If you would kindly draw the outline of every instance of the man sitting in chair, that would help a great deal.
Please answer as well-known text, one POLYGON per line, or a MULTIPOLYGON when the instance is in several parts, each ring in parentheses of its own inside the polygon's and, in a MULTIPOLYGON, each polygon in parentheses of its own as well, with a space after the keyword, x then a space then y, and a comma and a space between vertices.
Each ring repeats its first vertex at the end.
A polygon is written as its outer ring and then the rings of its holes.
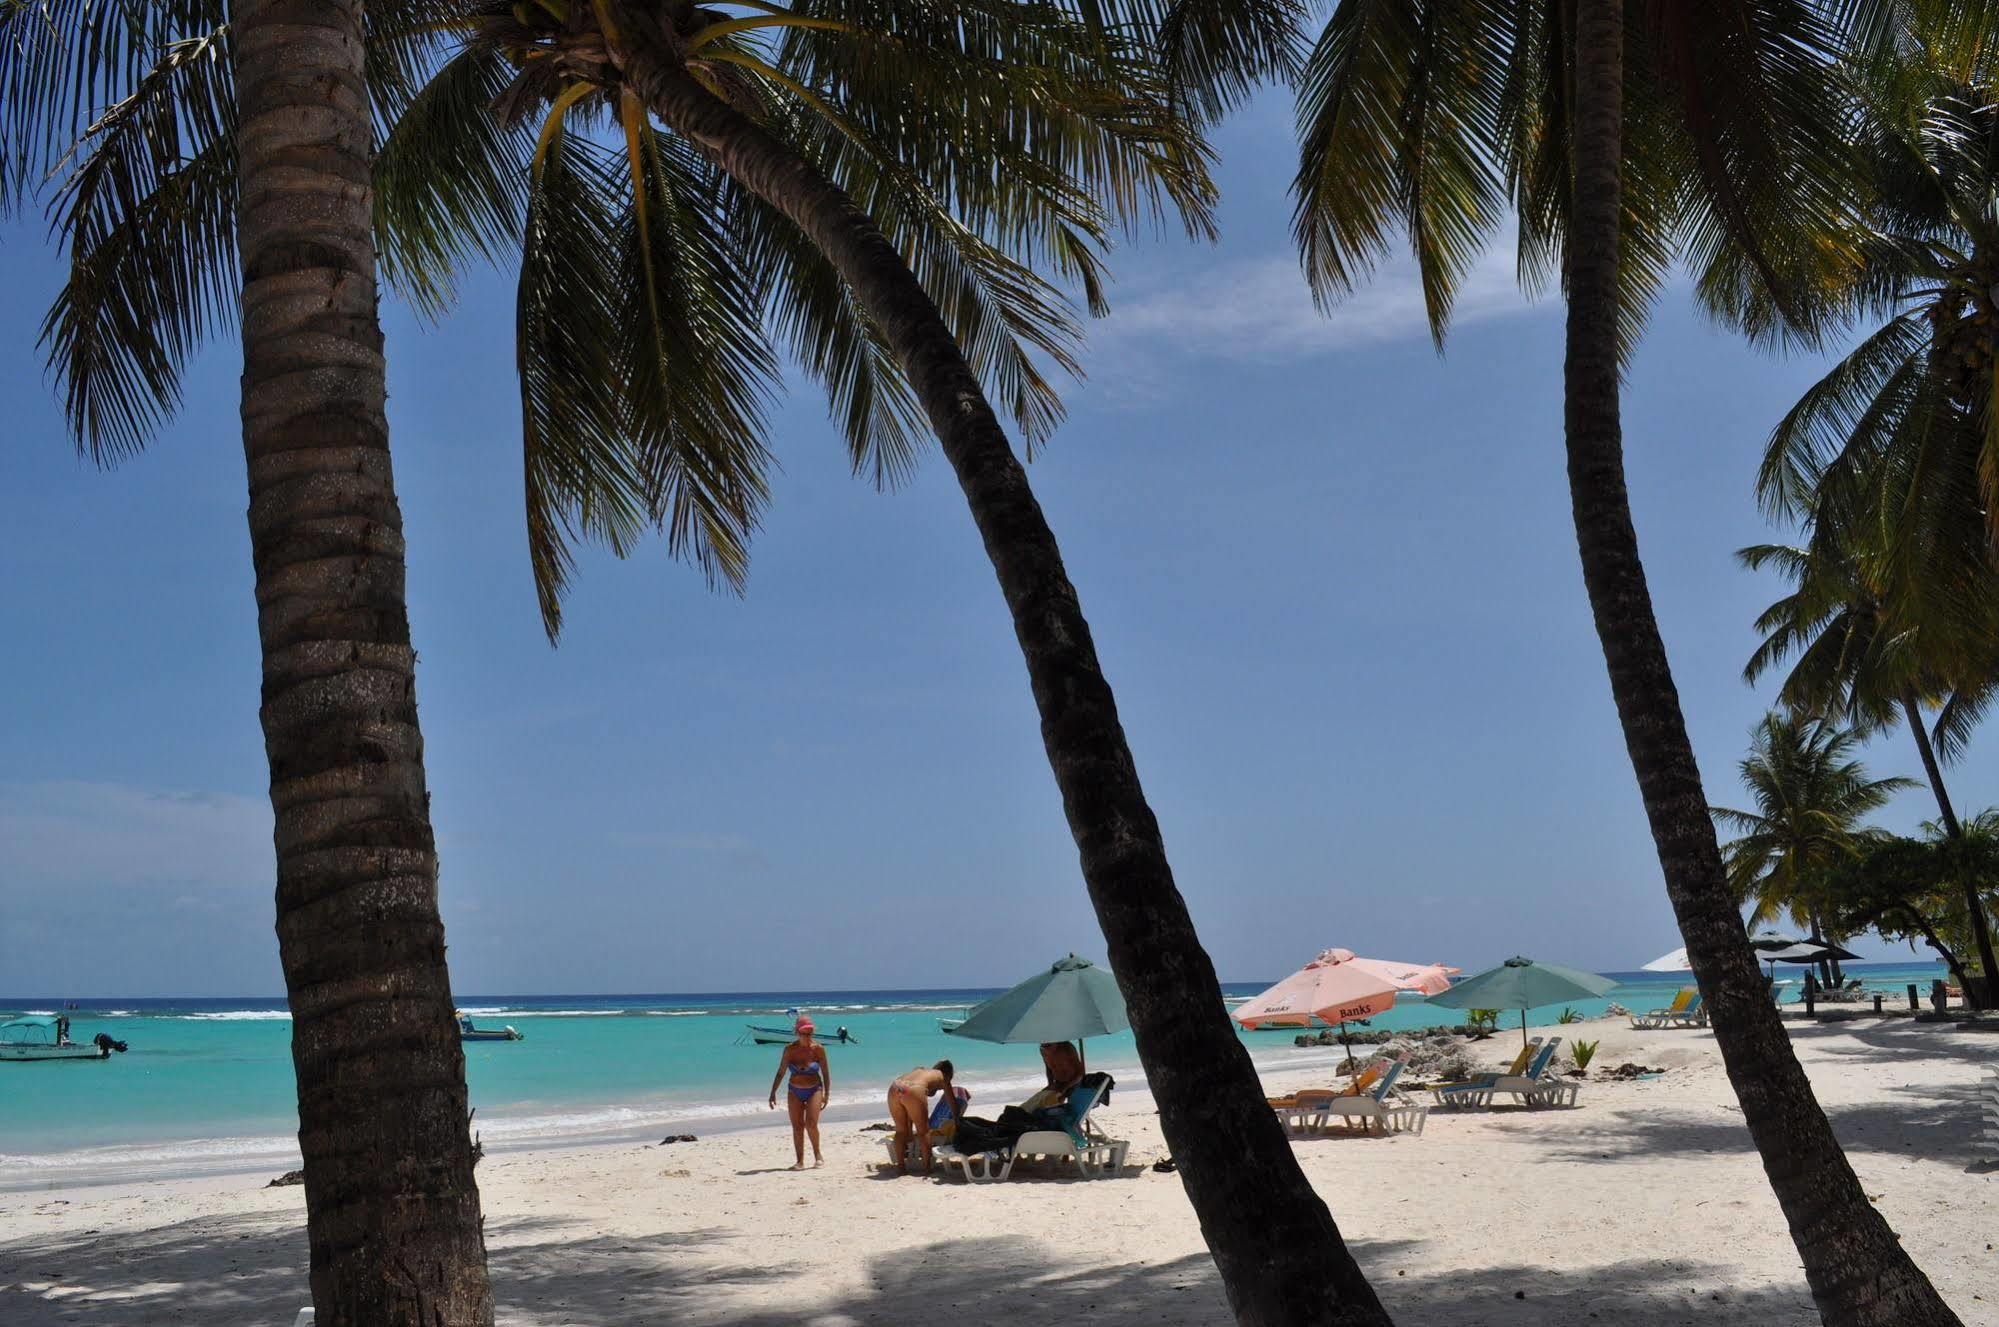
POLYGON ((1040 1050, 1047 1077, 1047 1086, 1022 1103, 1022 1109, 1032 1112, 1043 1108, 1065 1105, 1070 1091, 1079 1084, 1084 1075, 1083 1061, 1075 1046, 1067 1041, 1041 1043, 1040 1050))

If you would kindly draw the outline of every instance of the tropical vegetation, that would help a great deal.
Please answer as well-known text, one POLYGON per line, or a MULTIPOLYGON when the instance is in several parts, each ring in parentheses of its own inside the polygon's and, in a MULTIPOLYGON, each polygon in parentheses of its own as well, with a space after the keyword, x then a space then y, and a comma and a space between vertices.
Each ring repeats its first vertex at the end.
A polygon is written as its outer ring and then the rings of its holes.
MULTIPOLYGON (((1757 622, 1766 639, 1747 665, 1750 680, 1787 663, 1781 695, 1794 710, 1837 716, 1867 732, 1906 723, 1947 838, 1963 834, 1942 770, 1962 753, 1999 684, 1999 570, 1992 544, 1999 527, 1999 403, 1995 403, 1994 336, 1999 317, 1999 226, 1990 203, 1999 179, 1990 145, 1999 121, 1999 28, 1985 7, 1910 2, 1873 30, 1846 66, 1850 133, 1870 193, 1859 231, 1861 261, 1849 281, 1818 292, 1824 318, 1849 322, 1880 321, 1802 397, 1772 433, 1757 483, 1766 510, 1801 527, 1802 544, 1757 546, 1741 554, 1750 567, 1775 566, 1793 585, 1757 622)), ((1987 913, 1968 891, 1963 899, 1975 961, 1982 973, 1999 972, 1987 913)))
POLYGON ((1974 900, 1988 918, 1999 912, 1999 812, 1988 810, 1965 820, 1954 836, 1932 821, 1917 838, 1878 833, 1868 836, 1851 859, 1830 870, 1813 890, 1813 906, 1831 934, 1857 934, 1870 928, 1886 939, 1927 944, 1949 968, 1959 988, 1974 999, 1977 988, 1967 956, 1976 942, 1967 900, 1974 900))
MULTIPOLYGON (((1010 609, 1042 716, 1045 741, 1116 972, 1180 972, 1172 985, 1125 983, 1141 1055, 1160 1088, 1162 1123, 1239 1315, 1380 1318, 1380 1309, 1268 1111, 1177 889, 1062 559, 991 402, 1002 404, 1032 450, 1060 415, 1040 360, 1073 367, 1068 301, 1029 265, 1043 263, 1101 307, 1101 246, 1116 225, 1169 213, 1204 233, 1211 199, 1202 149, 1140 46, 1097 7, 976 0, 826 0, 792 9, 753 3, 742 16, 686 4, 378 2, 368 7, 367 94, 382 124, 373 213, 384 273, 422 309, 442 306, 461 262, 519 251, 519 351, 531 560, 551 636, 577 538, 627 551, 649 527, 723 581, 737 580, 764 495, 762 419, 781 345, 826 387, 857 466, 889 480, 905 470, 926 424, 957 473, 1010 609)), ((228 16, 192 0, 165 17, 180 32, 147 31, 159 63, 87 68, 70 101, 97 106, 108 88, 130 89, 85 129, 58 215, 73 250, 72 279, 47 324, 52 362, 80 434, 94 450, 135 446, 172 408, 186 354, 230 314, 233 196, 249 158, 237 89, 216 74, 242 42, 228 16)), ((47 30, 92 50, 96 24, 127 16, 31 3, 12 15, 31 41, 47 30)), ((30 100, 51 97, 33 70, 14 79, 30 100)), ((477 1315, 441 1304, 451 1323, 477 1315)))
MULTIPOLYGON (((1914 783, 1901 777, 1873 778, 1853 755, 1860 735, 1826 721, 1772 711, 1753 729, 1750 752, 1739 764, 1741 779, 1754 801, 1753 811, 1713 807, 1715 820, 1739 835, 1722 846, 1729 880, 1748 913, 1747 925, 1756 929, 1784 916, 1805 929, 1812 940, 1837 943, 1855 935, 1829 916, 1820 896, 1830 874, 1857 859, 1878 835, 1861 823, 1914 783)), ((1823 974, 1829 984, 1839 981, 1836 970, 1823 974)))
POLYGON ((1296 239, 1310 289, 1331 311, 1406 236, 1439 348, 1471 265, 1511 223, 1524 281, 1565 297, 1564 449, 1582 579, 1667 889, 1747 1123, 1828 1323, 1946 1325, 1957 1321, 1861 1190, 1796 1059, 1745 936, 1744 920, 1788 914, 1817 935, 1920 935, 1959 973, 1998 974, 1990 931, 1999 821, 1958 818, 1943 782, 1999 683, 1999 241, 1993 13, 1939 0, 1338 0, 1321 28, 1296 0, 793 0, 340 0, 307 20, 267 0, 0 0, 0 209, 47 197, 71 265, 44 339, 80 448, 107 463, 142 448, 174 412, 190 354, 217 334, 239 331, 283 960, 292 1001, 315 1298, 326 1324, 492 1321, 441 923, 386 422, 376 276, 427 315, 445 310, 468 263, 514 268, 528 561, 551 640, 582 542, 630 553, 654 534, 720 585, 739 586, 770 489, 766 417, 789 361, 822 388, 856 471, 893 485, 934 436, 966 499, 1023 652, 1048 758, 1174 1155, 1239 1319, 1259 1323, 1388 1321, 1263 1100, 1177 886, 1074 588, 1006 428, 1030 456, 1062 418, 1054 376, 1077 369, 1083 312, 1102 312, 1108 248, 1135 224, 1213 233, 1207 128, 1271 80, 1297 91, 1296 239), (1790 665, 1742 769, 1753 809, 1709 808, 1646 581, 1624 474, 1620 390, 1648 311, 1683 266, 1705 308, 1757 341, 1806 343, 1882 318, 1776 428, 1758 494, 1802 539, 1743 551, 1793 584, 1762 618, 1751 678, 1790 665), (1909 781, 1868 777, 1856 744, 1895 722, 1908 725, 1940 817, 1925 839, 1893 839, 1862 823, 1909 781))
POLYGON ((1169 65, 1189 85, 1193 113, 1215 113, 1241 99, 1260 77, 1288 74, 1296 50, 1300 153, 1294 224, 1308 280, 1331 303, 1374 268, 1401 231, 1420 270, 1434 336, 1441 347, 1457 287, 1510 216, 1517 228, 1520 273, 1534 286, 1559 278, 1567 303, 1564 428, 1571 499, 1583 577, 1627 745, 1673 907, 1752 1137, 1788 1222, 1820 1311, 1830 1321, 1874 1324, 1957 1321, 1862 1191, 1796 1058, 1750 948, 1720 850, 1640 558, 1623 466, 1619 380, 1647 311, 1676 263, 1691 267, 1702 303, 1755 338, 1813 338, 1828 324, 1824 293, 1850 282, 1861 261, 1856 232, 1863 182, 1852 167, 1835 58, 1844 37, 1896 21, 1885 9, 1770 0, 1434 4, 1344 0, 1315 39, 1303 32, 1304 8, 1183 0, 1168 23, 1169 65))

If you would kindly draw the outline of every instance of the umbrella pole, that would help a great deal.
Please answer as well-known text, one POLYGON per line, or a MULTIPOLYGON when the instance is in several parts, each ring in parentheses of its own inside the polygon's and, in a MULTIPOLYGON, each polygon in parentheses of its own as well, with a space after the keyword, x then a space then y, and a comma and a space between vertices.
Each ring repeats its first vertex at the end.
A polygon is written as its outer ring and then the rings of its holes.
POLYGON ((1521 1026, 1523 1042, 1523 1049, 1525 1049, 1528 1043, 1527 1032, 1527 1010, 1524 1006, 1521 1011, 1522 1015, 1521 1026))
POLYGON ((1339 1025, 1341 1039, 1343 1048, 1347 1056, 1350 1075, 1350 1084, 1358 1093, 1358 1066, 1355 1062, 1352 1053, 1346 1024, 1343 1019, 1339 1025))

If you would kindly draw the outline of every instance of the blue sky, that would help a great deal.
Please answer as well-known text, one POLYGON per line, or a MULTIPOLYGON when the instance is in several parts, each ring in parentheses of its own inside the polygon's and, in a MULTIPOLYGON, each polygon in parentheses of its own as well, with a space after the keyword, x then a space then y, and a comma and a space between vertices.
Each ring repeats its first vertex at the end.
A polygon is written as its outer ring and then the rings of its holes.
MULTIPOLYGON (((1560 306, 1519 300, 1503 252, 1476 274, 1445 359, 1433 352, 1402 265, 1327 318, 1311 309, 1287 241, 1288 111, 1272 99, 1224 133, 1225 240, 1215 249, 1149 239, 1118 254, 1113 317, 1097 325, 1068 423, 1030 471, 1078 585, 1183 890, 1224 979, 1276 978, 1332 943, 1380 956, 1481 967, 1517 951, 1607 969, 1630 968, 1679 943, 1614 717, 1574 555, 1560 445, 1560 306)), ((524 553, 508 276, 483 273, 437 329, 387 304, 394 446, 410 546, 410 598, 455 987, 489 993, 978 985, 1008 982, 1067 949, 1101 953, 1004 609, 954 483, 934 454, 905 490, 882 495, 849 474, 820 400, 801 388, 777 416, 775 496, 744 599, 716 595, 656 546, 627 562, 587 557, 557 650, 540 633, 524 553)), ((271 867, 233 342, 198 362, 180 415, 148 455, 101 474, 68 448, 34 337, 59 275, 41 223, 13 225, 0 242, 0 390, 8 403, 0 544, 0 992, 255 995, 281 990, 270 921, 271 867)), ((1765 700, 1739 681, 1753 616, 1777 588, 1734 567, 1733 549, 1769 537, 1749 490, 1762 438, 1819 365, 1761 355, 1706 324, 1677 297, 1658 312, 1625 404, 1631 482, 1648 568, 1711 797, 1737 800, 1734 765, 1765 700)), ((1988 804, 1996 760, 1986 741, 1955 775, 1960 807, 1988 804)), ((1900 735, 1874 749, 1877 772, 1918 773, 1900 735)), ((1908 830, 1932 811, 1910 795, 1882 819, 1908 830)))

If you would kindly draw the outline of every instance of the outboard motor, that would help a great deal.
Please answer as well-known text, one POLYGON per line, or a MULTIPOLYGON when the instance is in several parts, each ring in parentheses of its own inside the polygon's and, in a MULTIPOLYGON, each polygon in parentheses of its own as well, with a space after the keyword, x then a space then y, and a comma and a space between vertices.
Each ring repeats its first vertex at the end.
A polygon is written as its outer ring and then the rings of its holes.
POLYGON ((100 1032, 93 1039, 93 1043, 107 1054, 113 1051, 124 1053, 129 1049, 126 1042, 114 1039, 107 1034, 100 1032))

